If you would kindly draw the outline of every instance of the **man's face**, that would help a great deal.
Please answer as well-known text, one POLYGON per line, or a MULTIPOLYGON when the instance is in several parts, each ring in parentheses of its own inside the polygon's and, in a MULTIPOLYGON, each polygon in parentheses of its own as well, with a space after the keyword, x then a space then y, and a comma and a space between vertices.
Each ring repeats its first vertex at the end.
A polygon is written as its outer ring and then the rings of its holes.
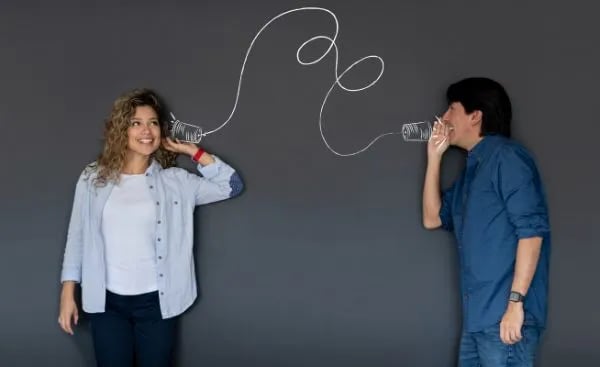
POLYGON ((448 107, 441 120, 449 127, 449 131, 448 136, 450 144, 464 148, 469 147, 479 137, 480 125, 480 117, 481 113, 479 111, 475 111, 469 114, 465 110, 463 106, 460 102, 453 102, 448 107))

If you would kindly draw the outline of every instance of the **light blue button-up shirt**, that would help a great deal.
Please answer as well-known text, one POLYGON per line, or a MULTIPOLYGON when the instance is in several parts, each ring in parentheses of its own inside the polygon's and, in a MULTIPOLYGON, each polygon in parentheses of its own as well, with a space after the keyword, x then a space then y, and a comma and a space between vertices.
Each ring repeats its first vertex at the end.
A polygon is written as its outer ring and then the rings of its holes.
MULTIPOLYGON (((215 162, 204 167, 198 166, 201 176, 190 173, 184 169, 175 167, 164 169, 154 160, 145 172, 148 187, 156 206, 155 242, 156 246, 157 281, 161 312, 164 319, 180 315, 193 303, 197 296, 197 289, 193 256, 193 214, 195 206, 223 200, 239 195, 244 186, 234 169, 215 156, 215 162)), ((97 313, 105 311, 106 281, 105 247, 101 226, 103 209, 114 185, 110 182, 101 187, 96 187, 93 183, 96 173, 88 175, 84 171, 77 182, 64 255, 61 277, 61 281, 75 281, 81 284, 83 310, 89 313, 97 313)))

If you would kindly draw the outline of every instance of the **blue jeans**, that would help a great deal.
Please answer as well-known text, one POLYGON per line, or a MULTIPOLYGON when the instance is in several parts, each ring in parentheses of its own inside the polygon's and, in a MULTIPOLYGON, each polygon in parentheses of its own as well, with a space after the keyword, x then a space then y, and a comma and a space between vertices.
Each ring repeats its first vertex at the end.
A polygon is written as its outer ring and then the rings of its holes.
POLYGON ((518 343, 510 345, 504 344, 500 338, 500 333, 499 324, 497 324, 478 332, 463 332, 461 339, 459 353, 459 367, 533 367, 536 353, 542 332, 542 329, 534 326, 524 325, 521 330, 522 334, 522 338, 518 343))
POLYGON ((97 366, 102 367, 131 367, 135 364, 142 367, 166 367, 171 365, 172 353, 174 347, 176 318, 162 319, 160 309, 158 292, 129 296, 118 295, 107 291, 105 312, 87 314, 90 320, 97 366))

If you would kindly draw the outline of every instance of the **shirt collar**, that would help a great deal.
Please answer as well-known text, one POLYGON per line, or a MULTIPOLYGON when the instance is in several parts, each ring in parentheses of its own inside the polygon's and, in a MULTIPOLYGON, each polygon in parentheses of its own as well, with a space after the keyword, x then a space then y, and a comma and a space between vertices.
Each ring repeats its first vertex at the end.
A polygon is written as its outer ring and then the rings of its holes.
POLYGON ((501 142, 503 138, 501 135, 486 135, 467 153, 467 161, 476 160, 474 161, 480 162, 488 157, 495 149, 501 142))
POLYGON ((162 169, 161 165, 154 159, 153 160, 152 158, 151 163, 147 169, 146 168, 145 175, 147 176, 151 176, 153 175, 162 169))

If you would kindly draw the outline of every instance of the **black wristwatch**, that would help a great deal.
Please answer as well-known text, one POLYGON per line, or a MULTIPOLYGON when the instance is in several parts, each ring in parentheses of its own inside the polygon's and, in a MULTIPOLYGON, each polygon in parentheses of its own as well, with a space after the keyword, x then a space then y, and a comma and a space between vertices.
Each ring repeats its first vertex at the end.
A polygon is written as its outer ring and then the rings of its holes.
POLYGON ((515 291, 511 291, 509 297, 509 301, 514 302, 523 302, 524 298, 524 296, 520 293, 515 291))

